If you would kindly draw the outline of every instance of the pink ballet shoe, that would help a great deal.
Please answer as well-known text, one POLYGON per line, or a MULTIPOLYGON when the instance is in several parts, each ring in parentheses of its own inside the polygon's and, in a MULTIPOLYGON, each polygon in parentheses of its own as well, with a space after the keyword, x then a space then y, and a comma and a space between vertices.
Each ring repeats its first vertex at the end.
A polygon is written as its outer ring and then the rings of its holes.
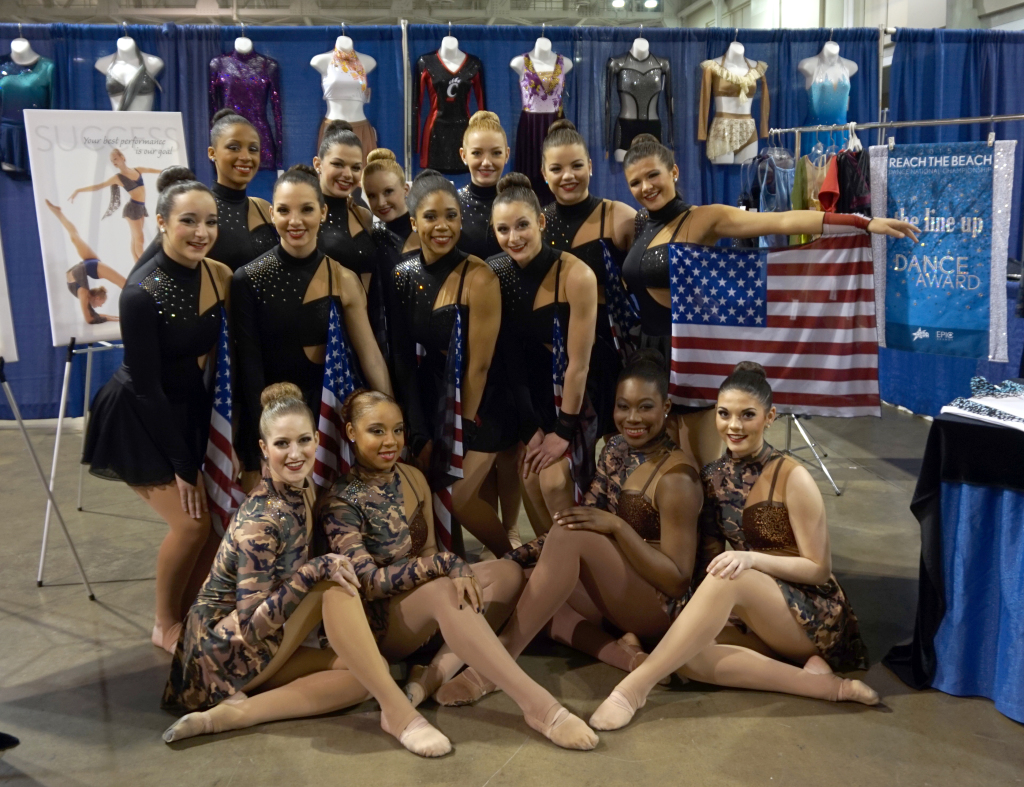
POLYGON ((845 679, 835 676, 839 683, 837 689, 835 702, 856 702, 870 706, 877 705, 880 701, 878 693, 864 682, 859 680, 845 679))
POLYGON ((468 705, 477 701, 487 694, 495 691, 498 687, 481 676, 471 667, 467 667, 463 672, 440 687, 434 694, 434 699, 441 705, 450 707, 468 705))
POLYGON ((154 625, 151 636, 151 640, 154 645, 164 650, 173 655, 176 649, 178 640, 183 629, 183 624, 180 622, 173 624, 165 633, 160 627, 158 623, 154 625))
POLYGON ((634 706, 622 691, 615 689, 593 714, 589 722, 590 726, 597 730, 611 731, 619 729, 629 724, 638 709, 644 706, 646 698, 638 706, 634 706))
MULTIPOLYGON (((629 631, 616 641, 620 647, 628 653, 632 654, 628 667, 628 672, 632 672, 638 668, 650 655, 642 650, 642 644, 637 636, 629 631)), ((658 685, 667 686, 671 684, 671 676, 667 675, 658 681, 658 685)))
POLYGON ((405 693, 414 709, 427 698, 434 694, 441 686, 443 681, 443 674, 434 665, 413 665, 409 671, 409 676, 405 686, 405 693))
POLYGON ((599 740, 597 735, 578 717, 572 714, 565 708, 557 704, 552 710, 548 712, 547 716, 551 717, 551 722, 545 722, 524 714, 525 720, 529 726, 557 745, 562 748, 578 750, 591 750, 596 747, 599 740))

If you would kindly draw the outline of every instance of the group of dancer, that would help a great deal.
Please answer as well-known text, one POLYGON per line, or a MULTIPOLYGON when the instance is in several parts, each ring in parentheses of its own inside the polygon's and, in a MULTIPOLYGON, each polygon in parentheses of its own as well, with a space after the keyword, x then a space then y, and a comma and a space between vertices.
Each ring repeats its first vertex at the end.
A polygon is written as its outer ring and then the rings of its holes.
POLYGON ((528 725, 564 748, 592 749, 596 733, 626 725, 654 686, 674 672, 708 683, 872 704, 879 698, 870 687, 832 672, 867 667, 856 618, 833 575, 822 498, 808 471, 765 443, 764 432, 776 415, 764 369, 744 362, 723 382, 714 408, 686 413, 669 400, 667 361, 671 330, 668 243, 715 244, 720 238, 864 231, 914 238, 917 228, 905 222, 802 211, 753 215, 724 205, 689 207, 676 192, 673 154, 649 134, 636 137, 622 165, 639 210, 589 194, 591 163, 584 139, 567 120, 555 122, 543 145, 543 174, 556 202, 542 208, 526 176, 503 173, 510 149, 494 113, 474 114, 460 148, 472 180, 463 190, 429 169, 409 184, 390 150, 368 152, 346 122, 328 124, 312 167, 297 164, 277 179, 271 205, 245 194, 259 164, 259 135, 246 119, 223 111, 214 117, 209 154, 218 174, 212 190, 176 166, 158 176, 157 239, 140 257, 120 296, 125 363, 94 399, 84 455, 94 474, 127 482, 170 526, 157 560, 155 643, 175 655, 163 706, 186 713, 163 736, 167 742, 274 720, 332 712, 374 697, 382 707, 381 727, 418 755, 442 756, 452 745, 415 710, 429 696, 446 705, 467 704, 499 688, 517 702, 528 725), (628 673, 586 724, 520 669, 515 659, 540 632, 628 673), (232 396, 245 500, 220 536, 211 525, 201 471, 214 396, 232 396), (354 463, 350 472, 317 490, 311 482, 327 354, 347 353, 364 387, 348 396, 339 412, 354 463), (207 384, 225 324, 230 326, 235 390, 226 393, 207 384), (434 502, 448 498, 452 550, 439 550, 434 502), (458 535, 461 524, 494 558, 471 562, 458 535), (343 347, 327 346, 331 311, 341 314, 343 347), (537 538, 522 545, 516 526, 523 507, 537 538), (387 667, 414 657, 403 691, 387 667), (460 474, 450 473, 458 439, 463 449, 460 474))

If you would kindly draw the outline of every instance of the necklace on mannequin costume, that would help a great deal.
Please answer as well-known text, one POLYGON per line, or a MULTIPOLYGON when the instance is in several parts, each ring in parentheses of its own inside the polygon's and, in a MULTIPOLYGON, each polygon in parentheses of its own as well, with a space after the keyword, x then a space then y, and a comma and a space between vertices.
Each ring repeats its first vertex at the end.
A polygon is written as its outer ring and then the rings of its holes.
POLYGON ((366 115, 364 109, 371 99, 372 90, 368 84, 368 75, 376 69, 376 60, 368 55, 356 51, 353 39, 344 34, 344 24, 342 35, 338 36, 333 50, 313 56, 309 64, 320 73, 322 93, 327 108, 319 129, 317 144, 318 150, 327 126, 331 121, 340 120, 348 122, 361 142, 364 167, 368 153, 377 147, 377 134, 366 115))
POLYGON ((752 61, 746 57, 743 45, 735 40, 720 58, 702 61, 703 76, 700 97, 698 139, 707 142, 706 153, 708 159, 717 164, 739 163, 754 157, 757 152, 758 128, 751 113, 753 99, 757 91, 758 82, 762 84, 760 137, 767 137, 770 106, 769 93, 765 73, 768 67, 764 61, 752 61), (713 99, 715 114, 709 129, 707 122, 713 99))

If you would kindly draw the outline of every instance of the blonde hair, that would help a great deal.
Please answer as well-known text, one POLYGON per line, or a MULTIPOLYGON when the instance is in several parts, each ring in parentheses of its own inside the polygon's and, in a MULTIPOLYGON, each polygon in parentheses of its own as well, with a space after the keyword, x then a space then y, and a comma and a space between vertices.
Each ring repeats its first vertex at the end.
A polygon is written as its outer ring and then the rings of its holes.
POLYGON ((367 155, 366 164, 362 172, 362 181, 364 185, 368 176, 383 172, 389 172, 399 178, 401 182, 405 183, 405 172, 397 162, 394 152, 385 148, 376 148, 367 155))
POLYGON ((481 131, 490 131, 500 133, 507 148, 507 135, 501 125, 498 115, 494 112, 483 110, 478 110, 471 117, 463 137, 462 146, 466 148, 468 137, 472 132, 481 131))
POLYGON ((314 431, 316 427, 312 413, 304 399, 302 392, 296 384, 288 382, 278 382, 265 387, 261 393, 260 402, 262 409, 259 421, 259 435, 265 441, 271 424, 284 414, 306 414, 314 431))

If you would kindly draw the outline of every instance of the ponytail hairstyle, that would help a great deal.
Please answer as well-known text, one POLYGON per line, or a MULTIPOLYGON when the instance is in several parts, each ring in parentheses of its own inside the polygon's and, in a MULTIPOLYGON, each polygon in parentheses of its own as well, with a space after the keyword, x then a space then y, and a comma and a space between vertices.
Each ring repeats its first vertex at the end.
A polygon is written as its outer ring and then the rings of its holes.
POLYGON ((758 363, 751 361, 742 361, 736 365, 732 372, 721 384, 719 390, 719 395, 726 391, 735 390, 748 394, 759 401, 767 412, 772 408, 772 389, 768 382, 764 368, 758 363))
POLYGON ((358 136, 354 133, 352 125, 348 122, 343 120, 334 120, 327 124, 324 130, 321 142, 318 151, 318 156, 321 160, 326 157, 331 148, 336 145, 354 146, 362 150, 362 143, 358 136))
POLYGON ((378 404, 387 402, 398 407, 396 400, 388 394, 380 391, 363 388, 359 388, 352 392, 344 401, 340 409, 340 415, 344 424, 354 423, 364 415, 369 409, 378 404))
POLYGON ((406 199, 406 203, 410 212, 414 217, 420 203, 428 196, 439 191, 449 195, 459 205, 458 193, 453 183, 434 169, 424 169, 417 175, 412 184, 406 199))
POLYGON ((492 205, 492 210, 499 205, 520 202, 527 204, 538 217, 542 211, 539 200, 528 177, 524 174, 516 172, 511 172, 500 179, 497 185, 497 194, 492 205))
POLYGON ((629 149, 626 153, 623 162, 623 170, 628 168, 643 158, 654 157, 669 171, 675 166, 674 154, 654 136, 647 133, 636 135, 632 142, 629 149))
POLYGON ((306 164, 294 164, 285 173, 278 178, 273 187, 272 200, 280 186, 288 183, 309 185, 317 195, 318 204, 322 209, 325 205, 325 199, 321 189, 319 178, 314 168, 306 164))
POLYGON ((404 185, 405 179, 405 172, 398 163, 394 152, 385 148, 377 148, 367 154, 367 162, 362 172, 363 184, 368 176, 382 172, 386 172, 396 175, 404 185))
POLYGON ((663 400, 668 398, 669 380, 668 365, 665 358, 657 349, 647 348, 636 351, 625 364, 617 379, 617 386, 628 379, 637 379, 655 384, 663 400))
POLYGON ((175 201, 179 195, 194 191, 201 191, 212 195, 208 187, 197 181, 194 174, 186 165, 174 165, 163 169, 157 179, 156 186, 159 193, 156 209, 157 215, 168 221, 175 201))
POLYGON ((543 142, 542 149, 542 161, 549 149, 566 146, 577 145, 582 147, 588 160, 590 156, 585 139, 578 131, 575 126, 570 120, 563 118, 554 122, 549 128, 543 142))
POLYGON ((498 115, 494 112, 483 110, 478 110, 471 117, 463 136, 462 147, 466 148, 469 135, 473 132, 478 131, 493 131, 501 134, 505 146, 508 146, 506 133, 502 127, 498 115))
POLYGON ((211 147, 215 147, 226 132, 229 127, 236 125, 242 125, 247 126, 255 132, 255 126, 246 118, 229 108, 223 108, 214 114, 211 120, 210 141, 211 147))
POLYGON ((304 415, 309 421, 311 429, 315 432, 316 427, 311 410, 305 401, 301 391, 295 384, 287 382, 273 383, 262 390, 260 401, 262 409, 259 421, 259 435, 262 440, 266 441, 269 430, 274 422, 279 418, 285 415, 296 414, 304 415))

